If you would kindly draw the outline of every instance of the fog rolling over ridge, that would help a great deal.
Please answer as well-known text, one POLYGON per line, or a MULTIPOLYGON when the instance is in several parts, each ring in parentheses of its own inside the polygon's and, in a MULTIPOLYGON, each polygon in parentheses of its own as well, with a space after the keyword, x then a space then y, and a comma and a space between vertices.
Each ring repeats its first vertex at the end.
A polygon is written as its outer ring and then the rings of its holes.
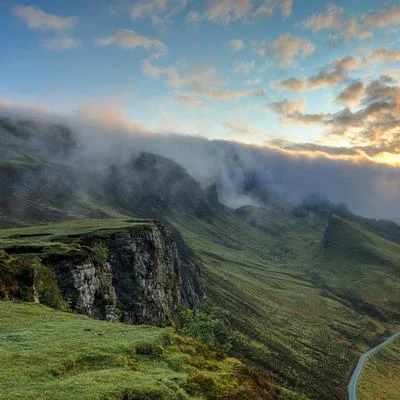
POLYGON ((335 203, 345 203, 351 211, 368 217, 388 219, 400 222, 400 169, 388 165, 375 163, 363 157, 335 157, 318 150, 299 151, 282 149, 275 146, 253 146, 235 142, 211 140, 196 136, 187 136, 169 133, 154 133, 128 122, 118 115, 112 118, 107 114, 81 112, 62 117, 25 110, 2 108, 0 112, 1 116, 10 118, 15 121, 24 119, 40 121, 40 129, 48 129, 48 124, 60 124, 70 127, 75 143, 72 155, 64 159, 61 154, 52 155, 57 161, 70 163, 79 168, 87 169, 94 173, 102 174, 110 165, 123 163, 142 151, 150 152, 172 159, 182 166, 205 188, 216 184, 219 200, 226 205, 235 208, 245 205, 263 205, 267 204, 292 205, 302 200, 311 193, 318 193, 335 203))

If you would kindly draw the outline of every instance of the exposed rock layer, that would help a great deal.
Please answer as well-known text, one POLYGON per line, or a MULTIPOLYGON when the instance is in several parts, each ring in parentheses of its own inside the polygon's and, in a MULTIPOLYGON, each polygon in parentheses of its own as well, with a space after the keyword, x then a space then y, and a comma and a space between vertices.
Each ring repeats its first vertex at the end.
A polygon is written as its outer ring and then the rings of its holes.
POLYGON ((197 268, 182 256, 174 239, 165 227, 158 223, 136 227, 103 236, 99 234, 84 235, 79 241, 82 246, 89 249, 100 244, 108 249, 107 262, 95 262, 89 251, 87 256, 81 255, 74 257, 51 257, 46 262, 55 272, 61 293, 73 310, 96 318, 110 320, 120 320, 125 322, 165 326, 173 322, 173 315, 182 303, 195 308, 201 295, 199 285, 197 268))

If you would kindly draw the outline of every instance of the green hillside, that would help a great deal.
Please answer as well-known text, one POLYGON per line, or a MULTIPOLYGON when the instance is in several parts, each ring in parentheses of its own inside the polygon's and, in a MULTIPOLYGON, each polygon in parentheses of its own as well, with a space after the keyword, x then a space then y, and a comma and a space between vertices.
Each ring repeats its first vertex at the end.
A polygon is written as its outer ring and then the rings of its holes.
MULTIPOLYGON (((324 249, 324 228, 335 231, 339 228, 327 216, 312 212, 298 216, 282 210, 274 210, 250 208, 233 213, 222 215, 211 223, 201 221, 179 221, 177 226, 186 240, 203 262, 205 269, 205 278, 208 297, 207 308, 227 323, 228 332, 222 341, 228 340, 235 355, 249 360, 274 373, 279 380, 316 399, 344 399, 346 394, 346 385, 358 353, 380 339, 385 331, 390 328, 390 322, 398 322, 397 316, 390 312, 399 300, 397 290, 400 280, 396 271, 396 263, 400 256, 400 248, 394 243, 378 238, 366 231, 358 231, 360 238, 369 237, 378 240, 373 246, 387 245, 378 253, 381 261, 363 266, 369 270, 359 275, 359 265, 348 258, 347 275, 342 273, 342 269, 335 269, 336 262, 335 253, 346 258, 338 242, 334 254, 324 249), (374 308, 362 308, 347 298, 347 290, 356 278, 360 293, 376 293, 363 300, 370 301, 374 308), (382 261, 384 256, 393 262, 388 264, 382 261), (381 317, 377 318, 376 309, 381 317)), ((350 236, 359 244, 361 253, 370 251, 369 242, 365 243, 351 232, 350 236)), ((337 232, 337 238, 342 237, 342 232, 337 232)))
POLYGON ((368 360, 361 377, 359 387, 359 391, 358 395, 360 400, 374 400, 378 399, 383 400, 396 400, 399 398, 400 388, 400 339, 397 340, 370 358, 368 360))
POLYGON ((98 321, 81 316, 63 313, 36 304, 0 302, 0 399, 78 399, 152 400, 225 399, 242 399, 257 398, 261 399, 292 398, 278 392, 267 376, 260 375, 255 379, 255 372, 236 359, 223 357, 195 340, 177 336, 169 330, 145 326, 138 326, 98 321))
POLYGON ((323 248, 316 260, 316 265, 313 269, 313 277, 330 291, 350 301, 353 307, 376 317, 381 320, 400 321, 400 245, 378 236, 352 221, 347 221, 343 218, 333 215, 329 220, 328 226, 324 236, 324 243, 323 248))
POLYGON ((167 224, 184 250, 183 255, 200 268, 204 293, 201 309, 219 320, 215 333, 218 344, 227 353, 254 364, 273 376, 275 382, 311 399, 345 400, 347 383, 359 354, 379 342, 387 333, 397 329, 400 322, 400 227, 394 223, 372 220, 353 215, 342 207, 334 207, 328 202, 320 206, 290 208, 276 205, 257 208, 249 205, 234 211, 218 203, 216 187, 205 190, 180 166, 173 161, 147 153, 137 154, 115 165, 102 165, 102 159, 93 164, 68 164, 74 144, 67 131, 54 126, 34 141, 47 145, 34 146, 30 138, 35 130, 4 125, 0 138, 5 161, 0 166, 0 226, 8 229, 0 232, 0 247, 16 253, 28 245, 28 253, 38 246, 46 251, 53 246, 70 246, 74 235, 124 226, 133 219, 140 225, 147 222, 136 218, 156 218, 167 224), (63 154, 57 165, 51 154, 63 154), (25 153, 20 143, 30 147, 25 153), (59 225, 47 225, 56 221, 64 221, 59 225))

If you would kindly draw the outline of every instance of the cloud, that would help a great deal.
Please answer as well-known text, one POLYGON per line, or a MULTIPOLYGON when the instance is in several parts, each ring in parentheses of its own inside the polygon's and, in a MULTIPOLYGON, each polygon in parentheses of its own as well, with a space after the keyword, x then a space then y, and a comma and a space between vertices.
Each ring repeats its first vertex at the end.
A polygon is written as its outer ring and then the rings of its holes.
POLYGON ((193 96, 185 94, 180 94, 176 96, 175 95, 175 100, 189 106, 194 107, 199 107, 203 105, 203 104, 200 100, 193 96))
POLYGON ((288 18, 292 12, 293 0, 210 0, 207 5, 205 14, 207 19, 210 21, 218 23, 226 24, 243 19, 252 20, 259 18, 268 17, 274 14, 276 11, 280 12, 284 19, 288 18))
POLYGON ((60 36, 62 37, 57 37, 50 39, 44 40, 43 42, 43 46, 48 49, 53 50, 69 49, 73 49, 79 46, 80 46, 80 42, 76 40, 73 38, 65 36, 60 36))
POLYGON ((186 0, 138 0, 133 6, 131 10, 131 15, 134 20, 139 19, 145 17, 149 17, 154 25, 163 24, 171 21, 172 17, 178 14, 186 8, 188 1, 186 0))
POLYGON ((259 42, 254 42, 254 49, 259 55, 266 56, 272 55, 279 63, 282 68, 292 68, 295 64, 296 58, 301 56, 306 57, 310 55, 315 51, 315 47, 312 42, 304 38, 285 33, 277 38, 276 40, 271 43, 259 42))
POLYGON ((356 39, 361 40, 370 39, 374 34, 372 29, 385 28, 400 24, 400 6, 385 9, 367 14, 362 15, 356 18, 352 18, 343 8, 335 5, 329 4, 324 12, 319 14, 313 15, 303 21, 302 24, 303 28, 316 32, 323 30, 341 31, 341 38, 348 41, 356 39))
POLYGON ((330 64, 329 64, 323 68, 318 73, 314 75, 309 78, 291 78, 276 82, 271 85, 276 89, 280 89, 287 90, 295 92, 299 92, 313 90, 326 87, 332 87, 344 81, 348 78, 348 74, 346 69, 340 68, 336 66, 339 64, 343 64, 343 62, 338 62, 337 60, 330 64))
POLYGON ((237 62, 236 62, 233 68, 234 73, 244 75, 248 75, 254 70, 255 66, 255 61, 239 61, 237 62))
POLYGON ((341 7, 331 4, 327 6, 327 10, 323 13, 311 16, 302 22, 302 26, 306 29, 316 32, 327 29, 338 30, 342 29, 344 25, 345 14, 345 10, 341 7))
POLYGON ((336 101, 343 104, 348 107, 352 107, 358 105, 364 93, 365 87, 362 81, 356 80, 351 83, 336 96, 336 101))
POLYGON ((396 154, 400 152, 400 87, 398 82, 387 75, 382 76, 368 83, 354 82, 338 95, 338 101, 358 105, 357 111, 352 111, 348 106, 336 112, 313 114, 305 114, 301 103, 286 100, 268 105, 267 107, 277 113, 282 120, 297 123, 321 125, 325 128, 325 137, 329 140, 339 141, 350 146, 367 146, 374 148, 376 152, 390 152, 396 154))
POLYGON ((239 39, 234 39, 229 42, 230 47, 233 52, 236 52, 245 48, 245 43, 243 40, 239 39))
MULTIPOLYGON (((151 152, 171 159, 180 164, 205 188, 215 185, 219 200, 228 206, 235 207, 251 204, 259 205, 266 201, 283 206, 296 203, 311 193, 317 192, 336 203, 346 203, 352 211, 366 216, 400 220, 399 196, 400 160, 397 154, 370 148, 365 146, 348 149, 341 147, 334 148, 310 143, 292 145, 282 142, 271 145, 248 145, 221 140, 210 140, 199 137, 153 132, 127 118, 112 105, 84 105, 75 112, 63 117, 41 114, 40 120, 71 126, 76 145, 73 157, 74 166, 79 170, 81 181, 101 189, 100 183, 111 166, 118 166, 128 162, 141 151, 151 152), (92 174, 86 175, 89 166, 92 174), (100 180, 92 181, 94 176, 100 180)), ((237 139, 265 138, 267 134, 240 120, 226 124, 228 131, 238 135, 237 139)), ((6 113, 2 108, 1 114, 26 119, 27 115, 8 108, 6 113)), ((39 118, 36 111, 35 116, 35 120, 39 118)))
POLYGON ((388 49, 387 48, 383 48, 376 51, 374 51, 368 59, 368 62, 373 63, 392 63, 399 62, 400 60, 400 51, 388 49))
POLYGON ((80 105, 74 112, 72 118, 89 125, 96 125, 101 126, 105 129, 114 129, 122 131, 132 131, 138 134, 148 134, 149 132, 148 128, 127 118, 114 104, 99 103, 80 105))
POLYGON ((279 115, 283 120, 290 118, 290 116, 295 114, 304 113, 306 106, 306 100, 303 98, 292 100, 285 100, 277 102, 273 102, 266 105, 267 108, 273 111, 279 115))
POLYGON ((363 20, 368 26, 382 28, 394 25, 400 24, 400 5, 395 7, 389 8, 374 12, 363 16, 363 20))
POLYGON ((292 11, 293 4, 293 0, 281 0, 280 5, 281 10, 283 18, 287 18, 291 15, 292 11))
POLYGON ((217 100, 232 100, 247 97, 254 97, 262 95, 259 90, 247 89, 238 89, 238 90, 227 88, 226 83, 218 77, 214 68, 203 68, 195 70, 190 70, 183 73, 175 67, 158 67, 154 65, 148 60, 144 60, 142 63, 142 71, 144 75, 150 78, 156 78, 161 77, 165 78, 168 84, 174 88, 187 87, 195 94, 217 100))
POLYGON ((228 129, 228 133, 224 134, 224 139, 228 139, 243 142, 247 142, 257 140, 265 140, 267 136, 267 132, 253 127, 248 121, 242 121, 227 122, 223 125, 228 129))
POLYGON ((288 18, 292 12, 293 0, 263 0, 256 6, 254 11, 252 15, 254 17, 263 17, 270 16, 276 11, 274 10, 279 10, 281 14, 284 19, 288 18))
POLYGON ((261 79, 259 78, 253 78, 255 79, 250 79, 245 81, 245 84, 251 86, 257 85, 257 84, 261 83, 261 79))
POLYGON ((336 85, 342 82, 348 78, 347 73, 344 69, 336 68, 331 69, 329 67, 322 70, 317 74, 313 76, 309 79, 309 88, 313 89, 325 87, 331 87, 336 85))
POLYGON ((47 13, 36 7, 30 6, 17 5, 12 8, 13 14, 18 17, 24 22, 26 23, 28 27, 33 29, 48 30, 57 32, 61 32, 66 31, 71 29, 77 24, 78 18, 74 16, 67 17, 63 17, 47 13))
POLYGON ((144 60, 141 65, 143 74, 149 78, 153 78, 164 77, 169 85, 175 88, 181 87, 187 83, 185 79, 181 75, 179 71, 174 67, 167 67, 163 68, 154 66, 149 60, 144 60))
POLYGON ((345 28, 344 35, 344 39, 348 41, 355 39, 362 40, 371 39, 374 35, 374 33, 366 29, 362 21, 350 20, 347 24, 345 28))
POLYGON ((194 11, 190 11, 185 17, 185 23, 188 24, 196 24, 201 21, 201 17, 199 13, 200 12, 194 11))
POLYGON ((358 59, 353 56, 349 56, 344 58, 334 60, 332 64, 336 67, 339 68, 347 70, 356 70, 359 66, 360 64, 358 59))
POLYGON ((246 16, 248 16, 252 8, 252 0, 216 0, 214 1, 210 1, 207 8, 206 13, 208 20, 215 22, 224 23, 224 24, 235 21, 246 16))
POLYGON ((131 30, 127 29, 121 29, 113 34, 104 38, 95 40, 95 45, 102 46, 117 45, 123 48, 131 49, 142 48, 148 51, 153 51, 160 54, 163 54, 167 52, 167 48, 165 44, 160 41, 156 39, 152 39, 145 36, 139 34, 131 30))
POLYGON ((295 92, 299 92, 307 90, 308 86, 308 80, 303 78, 290 78, 288 79, 283 80, 276 82, 275 81, 272 85, 274 88, 287 90, 295 92))

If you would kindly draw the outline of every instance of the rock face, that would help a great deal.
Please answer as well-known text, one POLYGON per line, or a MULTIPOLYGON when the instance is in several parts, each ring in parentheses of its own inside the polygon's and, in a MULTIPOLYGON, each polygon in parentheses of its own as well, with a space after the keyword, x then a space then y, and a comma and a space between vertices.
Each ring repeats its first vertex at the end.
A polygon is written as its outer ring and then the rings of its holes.
POLYGON ((107 249, 107 261, 95 262, 88 252, 88 256, 70 257, 48 261, 55 272, 61 293, 73 310, 96 318, 114 321, 119 320, 124 322, 165 326, 173 323, 173 314, 182 303, 195 308, 201 295, 198 272, 195 266, 182 257, 174 239, 164 226, 158 223, 131 228, 104 236, 93 234, 80 238, 81 247, 89 249, 99 245, 107 249))

